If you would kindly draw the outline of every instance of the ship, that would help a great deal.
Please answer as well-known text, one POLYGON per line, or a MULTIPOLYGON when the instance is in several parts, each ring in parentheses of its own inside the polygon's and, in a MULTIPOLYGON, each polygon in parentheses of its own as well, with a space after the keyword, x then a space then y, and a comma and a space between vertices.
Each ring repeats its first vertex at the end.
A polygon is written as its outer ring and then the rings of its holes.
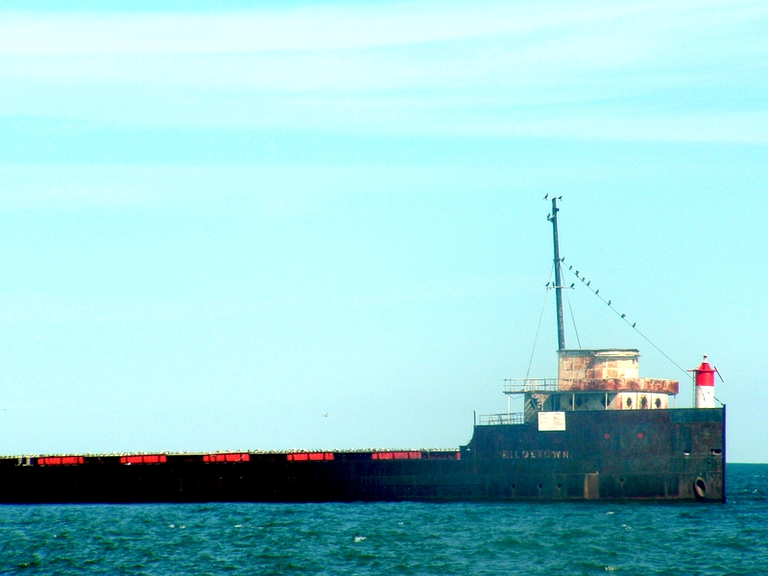
POLYGON ((567 349, 563 325, 562 284, 557 221, 557 197, 548 216, 553 228, 554 268, 558 337, 558 378, 511 378, 503 381, 506 397, 522 399, 523 413, 505 413, 476 417, 470 442, 454 449, 423 450, 247 451, 242 452, 21 455, 0 457, 0 503, 306 502, 403 501, 445 502, 456 501, 633 501, 726 502, 726 407, 714 398, 715 370, 705 358, 694 372, 695 398, 694 408, 676 408, 675 400, 681 388, 678 380, 639 377, 639 351, 635 349, 567 349))

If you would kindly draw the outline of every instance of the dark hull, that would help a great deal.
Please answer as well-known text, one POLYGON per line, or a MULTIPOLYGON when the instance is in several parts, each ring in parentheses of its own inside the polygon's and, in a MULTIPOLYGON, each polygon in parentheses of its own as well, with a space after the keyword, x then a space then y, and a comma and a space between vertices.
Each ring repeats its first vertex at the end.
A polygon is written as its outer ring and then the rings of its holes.
POLYGON ((86 457, 76 465, 41 465, 33 459, 5 459, 0 462, 0 503, 171 502, 249 501, 272 502, 385 501, 411 500, 424 501, 595 500, 638 500, 725 501, 725 408, 713 409, 640 410, 567 412, 567 431, 539 432, 537 422, 515 425, 475 426, 472 441, 457 452, 436 451, 410 452, 419 458, 382 460, 367 452, 337 452, 324 461, 291 461, 286 453, 250 453, 246 462, 204 462, 201 455, 169 455, 163 463, 126 465, 117 457, 86 457))

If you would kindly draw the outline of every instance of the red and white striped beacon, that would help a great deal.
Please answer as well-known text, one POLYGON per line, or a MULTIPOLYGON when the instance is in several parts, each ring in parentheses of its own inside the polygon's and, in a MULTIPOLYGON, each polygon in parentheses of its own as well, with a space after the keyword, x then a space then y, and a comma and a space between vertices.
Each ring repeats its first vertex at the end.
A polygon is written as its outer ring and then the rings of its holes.
POLYGON ((715 408, 715 397, 714 393, 715 383, 715 374, 716 370, 707 362, 708 356, 705 354, 702 362, 698 368, 694 370, 695 374, 695 408, 715 408))

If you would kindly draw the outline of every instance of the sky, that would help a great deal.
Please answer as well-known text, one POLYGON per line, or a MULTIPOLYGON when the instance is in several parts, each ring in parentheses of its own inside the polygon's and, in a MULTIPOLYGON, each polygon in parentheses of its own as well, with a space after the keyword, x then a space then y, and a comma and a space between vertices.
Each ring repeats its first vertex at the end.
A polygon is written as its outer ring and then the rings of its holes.
POLYGON ((678 407, 692 405, 689 374, 706 353, 723 376, 715 395, 728 406, 728 461, 768 462, 766 297, 768 232, 768 4, 757 1, 515 2, 501 1, 245 2, 126 2, 1 0, 0 22, 0 454, 86 452, 457 447, 471 438, 473 415, 506 412, 503 378, 556 375, 555 296, 546 290, 553 262, 546 194, 560 196, 560 252, 566 259, 568 347, 640 349, 640 376, 681 379, 678 407), (609 308, 571 274, 570 264, 613 304, 609 308))

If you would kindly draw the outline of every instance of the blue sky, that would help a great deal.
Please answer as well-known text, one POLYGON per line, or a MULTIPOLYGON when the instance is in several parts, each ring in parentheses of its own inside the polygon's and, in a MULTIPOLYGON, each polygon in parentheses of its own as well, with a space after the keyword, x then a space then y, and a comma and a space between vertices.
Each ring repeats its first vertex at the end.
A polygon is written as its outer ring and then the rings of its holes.
MULTIPOLYGON (((552 262, 545 193, 562 195, 561 252, 678 365, 693 369, 707 352, 726 378, 716 394, 729 405, 729 460, 768 462, 764 347, 767 316, 763 286, 768 280, 765 192, 768 179, 768 7, 762 2, 589 2, 325 2, 253 3, 129 2, 25 2, 0 2, 0 453, 384 447, 455 447, 471 436, 472 414, 505 411, 501 379, 527 373, 552 262)), ((635 347, 642 351, 641 375, 685 379, 685 375, 587 291, 578 288, 568 295, 579 335, 569 326, 569 345, 635 347)), ((554 301, 550 294, 530 373, 550 377, 555 371, 554 301)), ((690 387, 684 381, 678 406, 690 404, 690 387)))

